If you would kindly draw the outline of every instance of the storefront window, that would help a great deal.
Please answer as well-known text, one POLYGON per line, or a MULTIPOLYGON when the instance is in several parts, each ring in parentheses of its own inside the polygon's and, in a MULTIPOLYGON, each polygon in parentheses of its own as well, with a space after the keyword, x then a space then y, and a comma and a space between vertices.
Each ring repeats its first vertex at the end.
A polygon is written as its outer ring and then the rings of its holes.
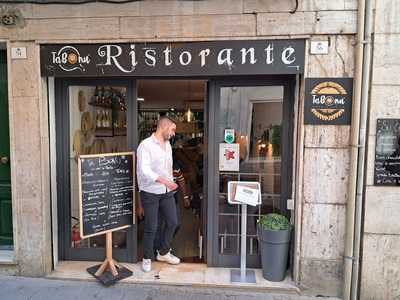
POLYGON ((217 126, 217 140, 224 143, 224 129, 235 129, 235 143, 239 143, 240 155, 239 172, 219 172, 219 209, 218 214, 219 222, 218 226, 219 246, 219 254, 240 255, 240 207, 228 204, 227 199, 227 185, 229 181, 256 181, 261 183, 262 203, 259 207, 248 206, 247 235, 247 255, 258 255, 258 248, 256 228, 256 222, 260 215, 279 211, 281 192, 281 134, 283 103, 283 86, 256 86, 252 87, 221 87, 219 115, 217 126))
MULTIPOLYGON (((127 142, 126 93, 126 88, 106 86, 69 86, 70 141, 70 169, 71 195, 70 199, 71 223, 71 248, 98 248, 105 247, 105 235, 96 236, 82 240, 79 235, 79 214, 78 159, 79 155, 122 152, 128 151, 127 142)), ((121 230, 113 233, 113 248, 126 248, 126 230, 121 230)))

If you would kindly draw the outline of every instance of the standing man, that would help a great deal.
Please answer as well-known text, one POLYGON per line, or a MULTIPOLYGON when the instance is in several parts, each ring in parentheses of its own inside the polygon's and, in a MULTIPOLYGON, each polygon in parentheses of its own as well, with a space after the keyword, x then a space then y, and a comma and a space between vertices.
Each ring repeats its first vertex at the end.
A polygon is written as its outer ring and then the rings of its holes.
POLYGON ((143 271, 147 272, 151 271, 151 260, 153 257, 154 242, 157 231, 160 213, 165 221, 165 229, 161 238, 160 248, 158 249, 156 259, 159 261, 164 261, 171 264, 180 264, 180 259, 173 255, 170 250, 170 245, 178 223, 177 219, 175 199, 173 193, 178 186, 173 180, 173 167, 172 150, 169 140, 175 136, 176 126, 175 122, 164 115, 158 120, 156 132, 146 139, 141 142, 137 150, 137 176, 140 193, 141 203, 145 214, 144 225, 144 235, 143 239, 144 247, 144 255, 142 265, 143 271))

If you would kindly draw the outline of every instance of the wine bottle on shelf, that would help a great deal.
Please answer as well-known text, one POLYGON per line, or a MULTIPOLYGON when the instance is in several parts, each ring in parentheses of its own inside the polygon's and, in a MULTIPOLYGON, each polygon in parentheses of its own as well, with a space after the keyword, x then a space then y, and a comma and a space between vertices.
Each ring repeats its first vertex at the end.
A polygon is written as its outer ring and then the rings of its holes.
POLYGON ((98 127, 102 128, 104 127, 103 124, 104 123, 103 110, 100 110, 99 113, 100 126, 98 127))
POLYGON ((102 112, 102 126, 103 128, 107 128, 107 117, 106 112, 104 109, 102 112))
POLYGON ((99 91, 98 86, 96 86, 94 92, 92 99, 92 101, 95 105, 96 104, 99 102, 99 91))
POLYGON ((102 127, 101 112, 100 110, 96 110, 96 126, 97 128, 101 128, 102 127))
POLYGON ((103 106, 105 103, 104 86, 101 88, 100 97, 100 101, 103 106))
POLYGON ((111 120, 111 111, 107 111, 107 115, 106 113, 107 117, 107 127, 110 127, 108 128, 112 127, 111 120))
POLYGON ((120 116, 119 112, 117 112, 115 116, 115 118, 113 126, 115 128, 119 128, 120 126, 120 121, 121 123, 120 116))
POLYGON ((103 124, 106 129, 108 126, 108 114, 107 110, 104 110, 104 120, 103 124))

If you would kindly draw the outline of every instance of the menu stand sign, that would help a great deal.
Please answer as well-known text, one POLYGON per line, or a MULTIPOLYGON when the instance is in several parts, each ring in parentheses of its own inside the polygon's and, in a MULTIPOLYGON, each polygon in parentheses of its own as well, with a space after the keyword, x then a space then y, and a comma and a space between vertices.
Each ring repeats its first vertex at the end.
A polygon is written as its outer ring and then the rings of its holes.
POLYGON ((240 270, 234 269, 231 270, 231 283, 256 283, 255 274, 254 270, 246 270, 246 252, 247 254, 246 245, 247 221, 247 205, 256 206, 261 204, 261 190, 259 182, 241 181, 228 181, 228 203, 232 204, 241 205, 241 247, 240 270))
POLYGON ((106 236, 106 258, 102 264, 88 268, 87 271, 95 277, 102 283, 107 286, 113 284, 117 281, 132 275, 132 272, 116 262, 112 257, 112 232, 130 227, 134 224, 134 159, 135 157, 133 152, 124 152, 122 153, 117 153, 90 155, 81 155, 78 161, 79 183, 80 234, 82 239, 105 234, 106 236))

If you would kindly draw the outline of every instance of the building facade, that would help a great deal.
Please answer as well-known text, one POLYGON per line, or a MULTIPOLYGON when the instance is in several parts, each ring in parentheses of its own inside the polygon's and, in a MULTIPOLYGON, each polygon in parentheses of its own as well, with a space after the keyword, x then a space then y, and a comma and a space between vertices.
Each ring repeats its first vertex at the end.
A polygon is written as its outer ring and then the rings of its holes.
MULTIPOLYGON (((12 246, 0 253, 0 273, 33 276, 46 276, 66 257, 59 244, 63 236, 59 202, 62 185, 59 177, 61 165, 59 156, 63 124, 59 112, 64 111, 59 105, 65 91, 72 93, 74 87, 91 87, 124 83, 128 94, 135 98, 137 80, 160 79, 157 75, 77 76, 72 77, 45 70, 45 48, 50 46, 85 45, 167 44, 178 45, 204 43, 206 48, 218 42, 234 42, 268 41, 274 43, 304 41, 304 52, 297 59, 305 61, 303 70, 287 72, 244 73, 222 77, 209 70, 210 74, 174 74, 175 79, 203 80, 218 89, 219 98, 224 96, 224 87, 281 86, 290 92, 282 92, 283 106, 287 105, 287 132, 286 156, 282 154, 281 178, 279 183, 281 194, 279 206, 288 213, 294 226, 291 252, 290 275, 297 287, 306 294, 348 297, 352 269, 358 274, 361 299, 395 299, 399 297, 400 267, 400 224, 395 215, 400 210, 397 187, 393 186, 378 186, 374 180, 375 171, 377 119, 394 119, 400 116, 398 91, 400 86, 398 58, 400 25, 396 17, 400 12, 400 5, 391 0, 367 1, 346 0, 334 1, 290 0, 276 1, 235 0, 211 1, 139 1, 115 4, 100 3, 68 4, 0 3, 3 16, 15 16, 0 23, 0 42, 6 56, 10 153, 11 209, 8 201, 6 206, 12 215, 12 246), (313 124, 306 121, 307 81, 311 79, 353 78, 353 114, 351 124, 313 124), (363 134, 359 129, 364 120, 367 125, 365 161, 359 161, 358 141, 353 138, 363 134), (359 268, 349 267, 349 262, 358 260, 352 241, 356 241, 357 217, 360 223, 360 245, 359 268), (356 169, 363 164, 362 201, 356 204, 356 169), (365 19, 370 21, 371 34, 364 40, 365 19), (361 91, 362 81, 368 74, 366 92, 361 91), (367 111, 367 119, 353 116, 367 111), (284 192, 283 183, 290 187, 284 192), (368 103, 363 110, 361 103, 368 103)), ((208 246, 207 265, 224 267, 224 259, 209 258, 218 245, 208 246)), ((211 96, 208 110, 222 110, 222 106, 213 106, 211 96)), ((129 148, 135 151, 135 142, 128 140, 129 148)), ((210 236, 214 234, 214 229, 206 227, 210 236)), ((211 144, 220 142, 210 137, 211 144)), ((280 54, 281 59, 292 57, 280 54)))

